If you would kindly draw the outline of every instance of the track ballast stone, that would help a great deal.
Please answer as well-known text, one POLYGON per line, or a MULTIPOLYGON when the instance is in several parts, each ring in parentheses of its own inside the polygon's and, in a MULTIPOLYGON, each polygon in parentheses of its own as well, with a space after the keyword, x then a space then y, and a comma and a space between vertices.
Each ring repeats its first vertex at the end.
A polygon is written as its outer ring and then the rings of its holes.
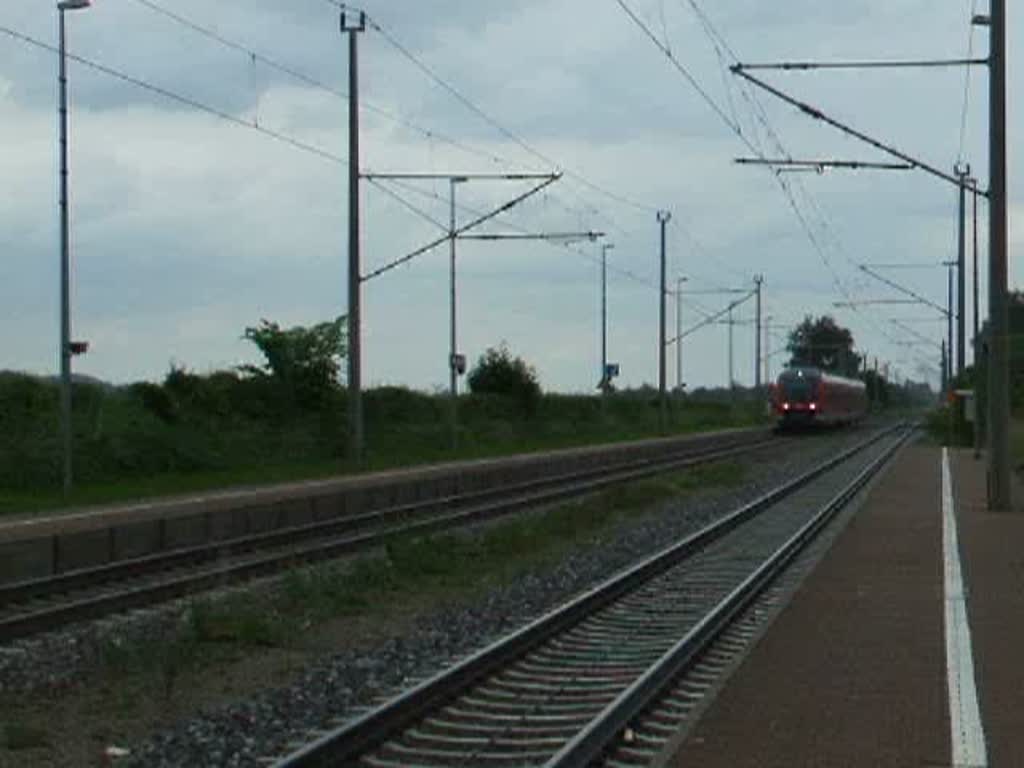
MULTIPOLYGON (((159 768, 209 766, 266 766, 265 757, 285 753, 291 744, 307 741, 314 730, 334 727, 387 697, 439 671, 550 610, 629 565, 778 485, 784 477, 795 475, 867 436, 868 429, 786 442, 784 451, 765 451, 739 459, 748 469, 742 487, 727 489, 715 488, 658 504, 650 513, 615 525, 581 545, 558 563, 539 566, 500 588, 465 604, 442 606, 401 627, 373 650, 347 651, 322 657, 306 667, 289 685, 267 690, 244 701, 202 711, 132 747, 130 757, 116 762, 120 766, 159 768)), ((99 649, 113 637, 123 637, 125 642, 165 629, 176 618, 165 609, 139 612, 126 623, 109 620, 78 626, 0 649, 0 688, 7 690, 62 684, 95 661, 99 649)))

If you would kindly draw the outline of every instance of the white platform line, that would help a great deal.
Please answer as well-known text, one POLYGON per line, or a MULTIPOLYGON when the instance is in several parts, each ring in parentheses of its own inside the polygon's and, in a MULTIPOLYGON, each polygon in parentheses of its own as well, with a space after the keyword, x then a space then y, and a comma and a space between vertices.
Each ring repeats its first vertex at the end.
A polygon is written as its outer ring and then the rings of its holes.
POLYGON ((948 449, 943 448, 942 461, 942 486, 945 616, 945 631, 952 755, 952 763, 955 768, 988 768, 987 752, 976 687, 970 630, 960 560, 960 555, 948 449))

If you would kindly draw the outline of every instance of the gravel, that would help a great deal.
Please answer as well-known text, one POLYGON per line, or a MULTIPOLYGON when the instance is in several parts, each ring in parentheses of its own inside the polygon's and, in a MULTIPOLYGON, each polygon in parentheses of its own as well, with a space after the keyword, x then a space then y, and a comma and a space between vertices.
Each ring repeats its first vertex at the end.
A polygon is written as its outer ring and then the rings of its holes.
MULTIPOLYGON (((372 650, 348 650, 319 658, 304 668, 288 686, 266 690, 245 700, 195 714, 131 747, 131 754, 116 765, 155 768, 210 766, 265 766, 267 756, 281 755, 310 739, 313 732, 338 725, 414 683, 428 677, 549 610, 619 570, 779 484, 781 478, 795 474, 866 436, 865 429, 788 442, 786 449, 747 457, 747 475, 742 488, 717 488, 662 503, 649 514, 612 527, 559 562, 540 566, 498 589, 465 604, 443 605, 383 635, 387 638, 372 650)), ((0 647, 0 691, 69 687, 77 675, 97 661, 109 644, 159 636, 180 612, 155 610, 69 629, 0 647)))

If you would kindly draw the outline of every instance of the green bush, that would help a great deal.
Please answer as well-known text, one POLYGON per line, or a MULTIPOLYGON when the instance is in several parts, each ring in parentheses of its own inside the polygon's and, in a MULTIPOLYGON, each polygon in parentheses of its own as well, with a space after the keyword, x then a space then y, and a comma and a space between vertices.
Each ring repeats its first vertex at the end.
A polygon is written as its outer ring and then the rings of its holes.
POLYGON ((11 373, 0 373, 0 439, 37 433, 44 424, 47 430, 52 429, 52 422, 59 410, 59 387, 54 383, 23 374, 11 373))
POLYGON ((364 406, 367 419, 382 424, 395 424, 410 425, 416 423, 440 422, 443 417, 443 405, 438 398, 403 387, 393 386, 385 386, 366 391, 364 395, 364 406))
POLYGON ((341 363, 347 356, 346 316, 340 316, 333 321, 318 324, 308 328, 299 326, 284 330, 276 323, 262 320, 260 326, 246 328, 244 338, 254 343, 264 356, 266 362, 261 366, 243 365, 239 370, 251 377, 259 379, 271 378, 282 391, 286 403, 298 408, 312 410, 322 408, 324 399, 337 387, 341 363))
POLYGON ((145 408, 166 424, 174 424, 178 419, 178 406, 172 395, 165 387, 149 382, 138 382, 129 386, 129 392, 138 397, 145 408))
POLYGON ((541 392, 535 369, 518 356, 513 358, 505 343, 496 348, 488 348, 470 372, 468 378, 468 385, 473 394, 498 395, 508 397, 519 406, 526 415, 534 415, 540 400, 541 392))

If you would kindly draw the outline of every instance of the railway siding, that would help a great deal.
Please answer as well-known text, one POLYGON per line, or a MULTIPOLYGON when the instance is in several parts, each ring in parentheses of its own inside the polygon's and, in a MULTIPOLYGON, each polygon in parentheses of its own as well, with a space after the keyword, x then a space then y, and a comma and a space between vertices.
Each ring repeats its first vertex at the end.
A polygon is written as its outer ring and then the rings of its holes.
POLYGON ((700 434, 448 464, 260 488, 242 489, 134 504, 78 510, 64 514, 12 520, 0 525, 0 584, 9 584, 184 548, 219 542, 402 505, 482 491, 496 486, 530 482, 555 475, 624 462, 642 460, 684 447, 705 448, 736 443, 766 435, 766 429, 725 430, 700 434))

